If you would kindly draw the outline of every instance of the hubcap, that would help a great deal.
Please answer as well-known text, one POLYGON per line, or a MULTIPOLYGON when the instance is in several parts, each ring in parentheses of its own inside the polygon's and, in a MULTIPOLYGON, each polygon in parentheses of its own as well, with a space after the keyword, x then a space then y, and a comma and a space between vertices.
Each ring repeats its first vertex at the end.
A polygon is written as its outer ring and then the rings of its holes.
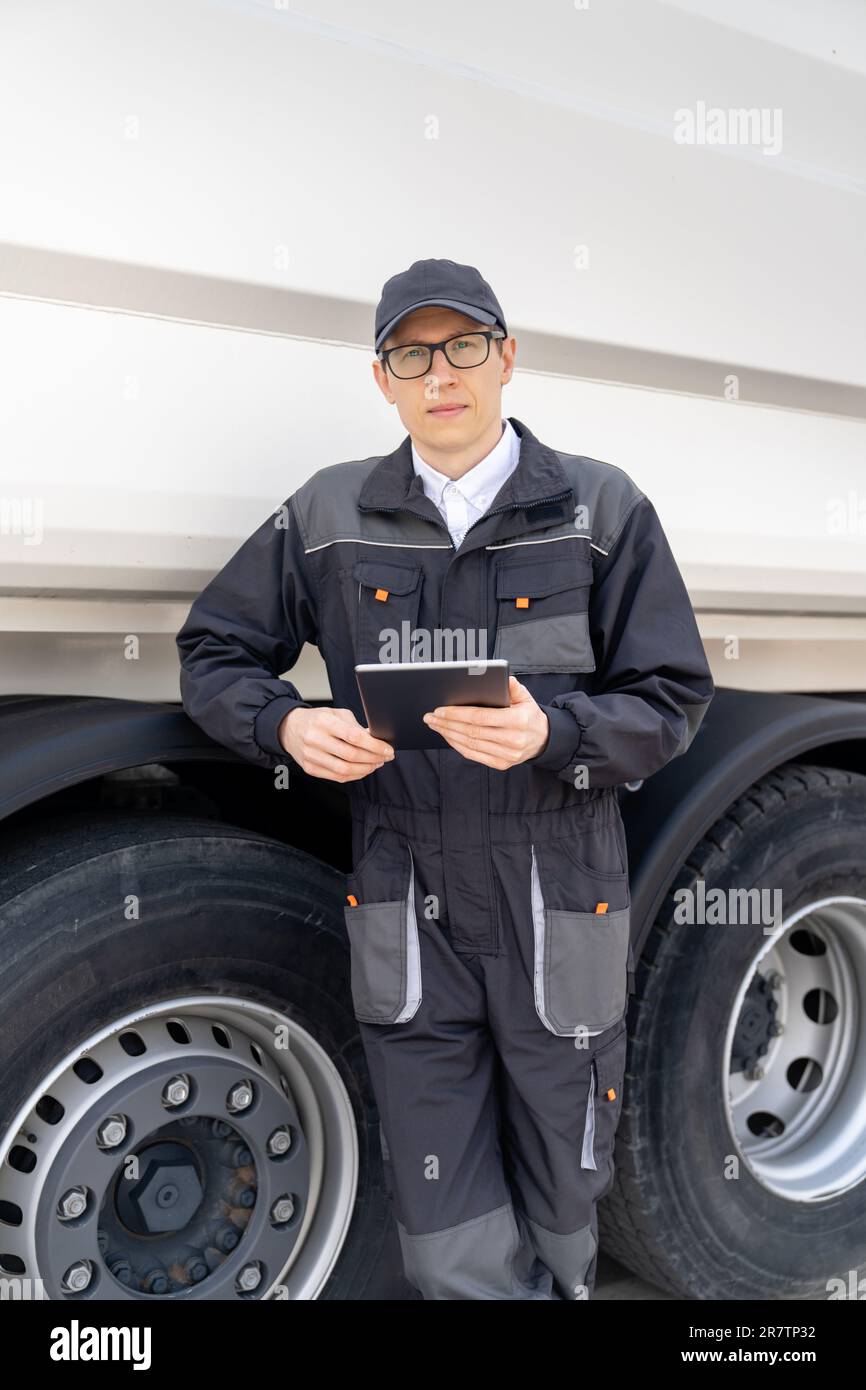
POLYGON ((318 1043, 287 1016, 241 999, 205 996, 167 1001, 126 1017, 85 1042, 59 1064, 21 1108, 0 1147, 0 1269, 3 1275, 42 1280, 45 1296, 52 1299, 207 1298, 211 1299, 316 1298, 334 1267, 350 1223, 357 1185, 358 1145, 352 1106, 339 1073, 318 1043))
POLYGON ((866 900, 842 896, 822 899, 799 910, 768 936, 750 966, 735 1002, 726 1036, 723 1083, 728 1099, 729 1124, 738 1149, 755 1177, 769 1190, 792 1201, 819 1201, 851 1188, 866 1176, 866 1041, 864 998, 866 986, 866 900))

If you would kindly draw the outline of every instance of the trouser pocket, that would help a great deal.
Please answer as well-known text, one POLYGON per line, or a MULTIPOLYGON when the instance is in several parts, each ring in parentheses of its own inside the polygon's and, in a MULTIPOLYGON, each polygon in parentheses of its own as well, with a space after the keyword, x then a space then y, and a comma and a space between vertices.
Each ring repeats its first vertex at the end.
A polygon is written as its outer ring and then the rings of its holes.
POLYGON ((348 900, 344 913, 350 947, 351 988, 354 1016, 361 1021, 377 1024, 403 1023, 413 1017, 421 1003, 420 948, 415 905, 414 860, 407 841, 379 828, 370 847, 354 871, 347 876, 348 900))
POLYGON ((630 907, 626 872, 600 873, 576 861, 565 839, 531 845, 531 892, 534 944, 534 986, 536 1010, 544 1025, 556 1035, 598 1035, 611 1027, 625 1015, 632 958, 630 946, 630 907))
POLYGON ((627 1047, 627 1030, 624 1025, 616 1036, 593 1053, 590 1062, 590 1082, 581 1155, 581 1168, 602 1170, 613 1155, 615 1137, 623 1102, 623 1088, 627 1047))

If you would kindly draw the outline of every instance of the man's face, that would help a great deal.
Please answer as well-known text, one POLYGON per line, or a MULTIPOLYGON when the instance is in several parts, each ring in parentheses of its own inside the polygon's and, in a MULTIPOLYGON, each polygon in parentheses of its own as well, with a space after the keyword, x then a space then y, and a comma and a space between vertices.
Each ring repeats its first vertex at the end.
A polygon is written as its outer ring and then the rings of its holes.
MULTIPOLYGON (((486 361, 477 367, 460 368, 450 365, 441 349, 436 352, 426 376, 402 380, 377 360, 373 365, 376 381, 388 401, 396 404, 402 423, 420 449, 424 444, 449 452, 459 453, 490 432, 501 419, 501 388, 511 379, 516 343, 514 337, 501 340, 503 351, 501 357, 494 339, 486 361)), ((490 327, 460 312, 439 306, 427 306, 406 315, 382 346, 388 348, 415 342, 426 343, 444 340, 463 332, 484 330, 490 327)))

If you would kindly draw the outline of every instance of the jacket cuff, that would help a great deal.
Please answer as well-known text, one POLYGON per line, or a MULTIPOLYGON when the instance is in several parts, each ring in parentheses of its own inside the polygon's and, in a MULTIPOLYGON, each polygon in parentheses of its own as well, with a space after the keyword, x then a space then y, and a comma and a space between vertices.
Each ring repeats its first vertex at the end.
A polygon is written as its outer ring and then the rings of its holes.
POLYGON ((558 773, 575 759, 581 742, 583 730, 573 714, 556 706, 541 704, 540 707, 546 715, 549 723, 549 734, 547 743, 538 755, 528 761, 533 765, 547 769, 558 773))
POLYGON ((290 755, 282 746, 278 738, 279 726, 285 716, 296 707, 313 708, 309 702, 289 696, 276 696, 263 706, 256 716, 253 725, 253 733, 256 743, 271 756, 284 760, 289 759, 290 755))

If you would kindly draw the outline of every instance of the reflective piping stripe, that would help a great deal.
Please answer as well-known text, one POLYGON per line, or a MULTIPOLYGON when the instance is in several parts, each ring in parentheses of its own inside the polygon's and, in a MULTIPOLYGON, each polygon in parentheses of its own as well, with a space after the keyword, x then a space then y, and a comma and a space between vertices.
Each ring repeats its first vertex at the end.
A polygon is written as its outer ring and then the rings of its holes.
POLYGON ((583 533, 571 530, 560 535, 544 538, 539 538, 500 543, 493 543, 484 547, 486 549, 510 548, 519 545, 534 545, 550 543, 562 540, 577 539, 591 539, 591 533, 583 533))
POLYGON ((545 927, 544 905, 537 868, 535 846, 531 845, 531 892, 534 938, 534 994, 536 1011, 546 1027, 552 1031, 552 1026, 544 1011, 543 974, 544 962, 545 927))
POLYGON ((420 967, 420 953, 415 900, 414 873, 414 860, 409 847, 410 865, 410 876, 406 915, 407 987, 406 1004, 395 1021, 400 1022, 407 1021, 413 1017, 420 1005, 422 994, 420 967))
MULTIPOLYGON (((357 537, 342 537, 319 545, 305 548, 304 553, 308 554, 331 545, 341 543, 381 545, 393 548, 434 548, 453 549, 454 545, 429 543, 400 543, 386 540, 380 541, 364 539, 357 537)), ((512 542, 485 546, 485 550, 494 550, 522 545, 532 545, 550 543, 554 541, 573 539, 590 539, 586 533, 576 533, 537 540, 512 542)), ((609 552, 590 541, 590 546, 606 556, 609 552)))
POLYGON ((491 544, 483 547, 487 550, 495 550, 503 548, 511 548, 522 545, 536 545, 556 542, 561 540, 578 539, 589 539, 591 546, 606 555, 608 552, 592 542, 590 533, 582 533, 575 531, 552 537, 495 544, 491 544))
POLYGON ((454 546, 444 543, 439 544, 429 543, 400 543, 386 540, 380 541, 369 540, 356 537, 344 537, 312 547, 305 548, 304 553, 308 554, 331 545, 339 543, 366 544, 387 546, 391 548, 442 548, 451 550, 454 546))
POLYGON ((595 1062, 592 1058, 590 1066, 590 1083, 581 1159, 581 1167, 586 1168, 597 1169, 594 1153, 595 1117, 596 1076, 595 1062))

